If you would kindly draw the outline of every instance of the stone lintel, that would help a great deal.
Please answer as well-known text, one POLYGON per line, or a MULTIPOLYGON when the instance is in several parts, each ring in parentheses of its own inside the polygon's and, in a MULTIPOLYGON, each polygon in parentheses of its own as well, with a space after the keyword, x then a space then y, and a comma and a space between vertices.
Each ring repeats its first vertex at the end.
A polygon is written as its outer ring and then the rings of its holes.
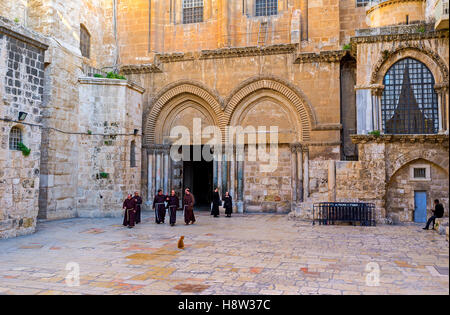
POLYGON ((342 58, 348 54, 350 54, 350 50, 336 50, 332 51, 323 51, 319 53, 301 53, 297 54, 295 59, 294 64, 308 63, 321 62, 340 62, 342 58))

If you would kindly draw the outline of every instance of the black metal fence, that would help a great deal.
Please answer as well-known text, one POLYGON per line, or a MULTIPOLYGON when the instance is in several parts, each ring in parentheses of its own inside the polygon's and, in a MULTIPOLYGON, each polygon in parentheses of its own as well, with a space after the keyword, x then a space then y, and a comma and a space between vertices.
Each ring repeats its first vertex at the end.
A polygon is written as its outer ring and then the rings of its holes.
POLYGON ((376 226, 375 213, 375 205, 370 203, 319 203, 313 205, 313 226, 317 222, 321 225, 333 225, 339 222, 348 222, 353 224, 360 223, 361 226, 376 226))

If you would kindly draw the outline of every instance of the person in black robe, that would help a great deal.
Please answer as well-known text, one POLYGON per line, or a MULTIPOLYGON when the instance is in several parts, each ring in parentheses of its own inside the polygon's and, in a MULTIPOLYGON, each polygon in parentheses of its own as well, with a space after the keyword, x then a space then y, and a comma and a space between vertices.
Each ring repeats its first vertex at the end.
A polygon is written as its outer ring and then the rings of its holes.
POLYGON ((167 197, 168 207, 170 219, 170 225, 173 226, 176 224, 176 219, 177 211, 179 207, 179 199, 176 195, 175 191, 173 189, 171 192, 171 195, 167 197))
POLYGON ((135 199, 136 203, 136 210, 135 223, 137 224, 141 223, 141 206, 143 201, 141 197, 140 197, 138 192, 135 192, 133 199, 135 199))
POLYGON ((123 204, 124 214, 123 226, 128 226, 128 228, 133 228, 135 225, 136 204, 135 198, 134 200, 131 194, 130 194, 124 202, 123 204))
POLYGON ((153 208, 155 211, 155 221, 158 225, 165 222, 165 215, 166 211, 165 206, 165 202, 167 197, 163 194, 162 190, 159 190, 157 195, 155 197, 153 203, 153 208))
POLYGON ((195 200, 193 194, 191 194, 189 189, 185 189, 185 195, 183 199, 183 203, 184 215, 185 223, 186 225, 193 224, 194 224, 196 220, 194 214, 193 210, 195 202, 195 200))
POLYGON ((224 203, 225 213, 227 217, 231 217, 233 205, 232 202, 232 198, 228 191, 223 198, 224 203))
POLYGON ((216 218, 220 216, 219 208, 221 205, 222 204, 219 193, 219 189, 217 188, 216 188, 213 194, 213 199, 211 215, 212 215, 216 218))

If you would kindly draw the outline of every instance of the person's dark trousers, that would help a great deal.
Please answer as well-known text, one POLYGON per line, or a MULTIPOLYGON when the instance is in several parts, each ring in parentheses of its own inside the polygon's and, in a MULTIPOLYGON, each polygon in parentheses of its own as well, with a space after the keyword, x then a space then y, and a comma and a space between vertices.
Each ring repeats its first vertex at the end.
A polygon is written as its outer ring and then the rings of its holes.
POLYGON ((432 222, 433 224, 433 228, 434 230, 435 222, 435 221, 437 217, 433 215, 428 221, 426 226, 425 229, 429 229, 429 227, 431 224, 432 222))

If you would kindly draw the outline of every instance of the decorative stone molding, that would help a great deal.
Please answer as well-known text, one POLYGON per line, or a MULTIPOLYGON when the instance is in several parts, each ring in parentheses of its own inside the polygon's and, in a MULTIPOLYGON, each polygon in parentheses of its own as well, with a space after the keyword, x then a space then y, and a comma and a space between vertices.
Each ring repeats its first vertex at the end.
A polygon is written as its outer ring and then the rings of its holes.
POLYGON ((286 54, 290 54, 295 52, 298 48, 298 44, 280 44, 278 45, 273 45, 262 47, 257 46, 243 47, 239 47, 225 48, 213 50, 202 50, 200 55, 200 59, 205 59, 228 58, 233 58, 255 56, 265 55, 286 54))
POLYGON ((156 73, 162 73, 162 71, 158 65, 152 64, 144 64, 140 65, 128 65, 122 66, 119 71, 125 75, 135 74, 156 73))
POLYGON ((447 67, 445 63, 441 57, 435 52, 425 47, 420 46, 417 44, 409 44, 406 46, 402 46, 398 47, 394 50, 387 50, 383 52, 382 56, 373 69, 371 79, 371 84, 375 84, 379 83, 381 79, 384 75, 384 73, 380 73, 380 71, 385 64, 390 60, 394 58, 398 55, 407 50, 416 51, 429 57, 434 61, 440 70, 442 77, 443 82, 440 82, 448 85, 449 77, 449 72, 447 67))
POLYGON ((297 54, 295 59, 294 64, 308 63, 327 62, 333 63, 336 62, 340 62, 343 57, 351 53, 347 50, 337 50, 335 51, 325 51, 318 53, 301 53, 297 54))
POLYGON ((145 139, 144 144, 149 145, 155 143, 155 130, 158 117, 163 108, 170 100, 179 95, 188 93, 195 95, 204 100, 209 105, 216 115, 220 125, 219 127, 224 129, 223 120, 222 102, 216 93, 211 91, 201 83, 190 81, 178 81, 167 86, 156 95, 150 105, 151 109, 144 120, 146 122, 145 127, 145 139))
POLYGON ((242 82, 236 89, 234 89, 225 103, 226 105, 224 110, 228 125, 234 111, 242 100, 246 97, 255 92, 262 89, 267 89, 275 91, 287 98, 299 114, 301 122, 303 141, 308 141, 310 138, 310 133, 313 127, 317 125, 317 120, 312 108, 304 95, 295 87, 282 79, 271 76, 258 76, 242 82))
POLYGON ((430 24, 413 24, 409 25, 393 26, 376 28, 362 29, 357 30, 356 35, 349 40, 353 47, 359 44, 363 44, 381 42, 390 42, 394 41, 399 42, 404 42, 416 40, 447 38, 449 37, 449 30, 439 31, 434 31, 434 25, 430 24), (420 27, 424 27, 425 32, 419 32, 420 27))
POLYGON ((175 52, 177 53, 173 53, 157 54, 155 56, 155 61, 158 61, 162 63, 169 63, 174 62, 187 61, 196 59, 196 58, 193 52, 187 53, 181 53, 175 52))
POLYGON ((382 135, 378 136, 372 135, 352 135, 351 138, 354 144, 379 143, 436 143, 442 145, 442 147, 449 147, 449 135, 441 134, 437 134, 433 135, 382 135))

